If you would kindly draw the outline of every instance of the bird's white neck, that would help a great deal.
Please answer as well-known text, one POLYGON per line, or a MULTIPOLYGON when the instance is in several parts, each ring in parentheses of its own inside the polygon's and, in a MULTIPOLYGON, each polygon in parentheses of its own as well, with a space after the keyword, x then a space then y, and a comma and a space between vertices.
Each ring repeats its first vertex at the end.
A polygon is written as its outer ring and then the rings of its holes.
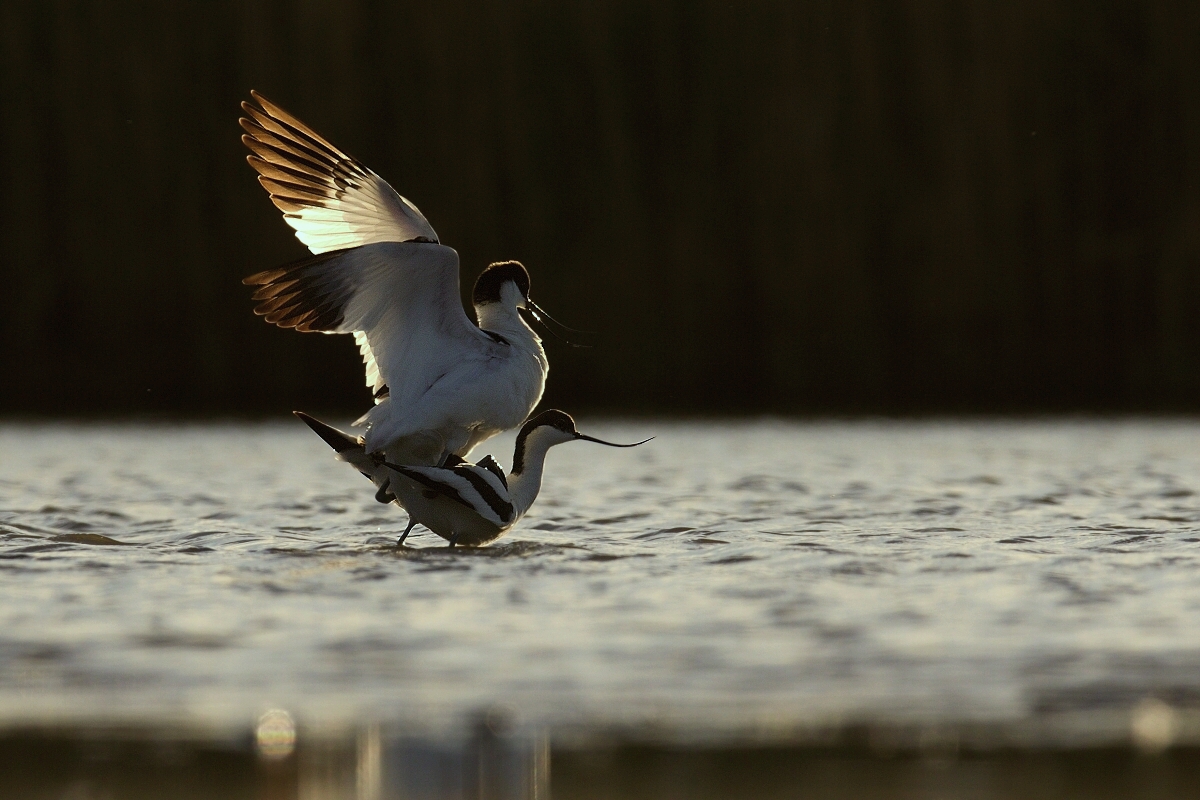
POLYGON ((524 341, 528 340, 541 341, 521 317, 515 308, 506 308, 504 303, 490 303, 485 305, 476 307, 476 311, 479 327, 484 330, 498 333, 507 339, 514 338, 524 341))
POLYGON ((497 302, 475 307, 478 324, 481 329, 499 334, 511 343, 529 347, 540 343, 540 339, 519 314, 516 306, 503 302, 497 302))
POLYGON ((480 329, 496 333, 513 343, 527 347, 539 344, 540 340, 519 314, 519 307, 525 303, 524 298, 513 282, 506 282, 501 288, 499 301, 475 306, 476 315, 480 329))
POLYGON ((545 458, 550 447, 561 442, 546 436, 538 436, 536 430, 534 435, 518 439, 512 470, 508 477, 508 488, 518 518, 524 515, 533 504, 540 490, 543 475, 545 458))

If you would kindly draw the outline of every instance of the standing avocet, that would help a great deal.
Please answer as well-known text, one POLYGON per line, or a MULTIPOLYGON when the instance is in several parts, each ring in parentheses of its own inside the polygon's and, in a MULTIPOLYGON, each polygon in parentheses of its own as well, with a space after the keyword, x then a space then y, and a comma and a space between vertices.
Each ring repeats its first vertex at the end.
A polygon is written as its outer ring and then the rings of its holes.
POLYGON ((539 338, 518 314, 521 308, 544 314, 529 298, 529 274, 518 261, 491 264, 476 280, 472 299, 479 325, 468 320, 459 297, 458 253, 440 243, 434 230, 415 205, 395 192, 387 182, 276 105, 252 91, 260 108, 244 102, 243 141, 254 154, 248 157, 269 197, 314 256, 245 278, 244 283, 257 286, 255 312, 274 324, 304 332, 353 333, 363 358, 376 405, 355 423, 366 426, 364 441, 367 453, 383 452, 393 464, 441 465, 450 455, 465 457, 475 446, 498 433, 522 424, 541 398, 549 366, 539 338))
POLYGON ((396 544, 401 545, 413 527, 419 523, 454 545, 478 546, 490 543, 515 526, 533 504, 540 490, 545 458, 551 446, 575 440, 590 441, 614 447, 634 447, 651 440, 628 444, 611 443, 578 432, 571 416, 559 410, 551 409, 541 413, 523 425, 517 436, 511 470, 507 476, 490 455, 475 464, 464 462, 440 467, 397 465, 367 453, 361 441, 300 412, 294 412, 337 452, 339 457, 358 469, 379 487, 376 498, 382 502, 396 502, 408 511, 411 520, 396 544))

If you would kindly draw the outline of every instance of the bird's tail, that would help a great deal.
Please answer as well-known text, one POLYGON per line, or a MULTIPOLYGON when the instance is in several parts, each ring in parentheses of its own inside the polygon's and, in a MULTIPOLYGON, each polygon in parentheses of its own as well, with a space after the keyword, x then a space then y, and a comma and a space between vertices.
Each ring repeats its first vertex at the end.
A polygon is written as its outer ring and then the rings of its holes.
POLYGON ((360 438, 352 436, 324 423, 301 411, 293 411, 294 415, 301 419, 319 436, 336 451, 339 455, 350 450, 363 447, 363 443, 360 438))
POLYGON ((366 452, 363 438, 352 436, 324 423, 301 411, 292 412, 304 422, 336 452, 339 459, 345 461, 373 480, 377 469, 377 462, 366 452))

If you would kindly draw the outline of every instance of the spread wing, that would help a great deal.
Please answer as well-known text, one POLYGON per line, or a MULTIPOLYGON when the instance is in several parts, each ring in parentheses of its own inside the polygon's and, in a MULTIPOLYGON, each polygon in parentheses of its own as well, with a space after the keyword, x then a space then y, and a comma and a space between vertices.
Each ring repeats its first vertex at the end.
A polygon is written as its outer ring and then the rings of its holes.
POLYGON ((387 386, 395 413, 404 414, 438 378, 468 360, 484 360, 502 354, 502 347, 467 318, 459 296, 459 261, 455 250, 438 244, 413 242, 383 242, 323 253, 248 277, 242 282, 259 287, 252 297, 259 302, 254 311, 272 324, 305 332, 355 333, 373 357, 368 363, 368 380, 374 375, 373 389, 379 399, 387 386))
POLYGON ((251 93, 261 108, 243 102, 242 107, 249 117, 238 120, 245 130, 242 140, 253 153, 246 159, 260 174, 259 180, 298 238, 315 254, 380 242, 439 241, 433 228, 413 203, 398 194, 386 181, 316 133, 311 128, 256 92, 251 93))

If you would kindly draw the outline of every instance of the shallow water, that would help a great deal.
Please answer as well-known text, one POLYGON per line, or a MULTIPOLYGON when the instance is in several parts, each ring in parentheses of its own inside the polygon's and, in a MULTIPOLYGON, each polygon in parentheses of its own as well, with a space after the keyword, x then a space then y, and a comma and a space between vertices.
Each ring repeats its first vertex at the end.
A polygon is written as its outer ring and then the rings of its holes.
MULTIPOLYGON (((520 526, 490 548, 448 550, 442 540, 418 528, 403 551, 392 546, 407 517, 374 501, 372 487, 298 422, 185 426, 6 424, 0 435, 0 725, 170 724, 225 729, 248 725, 266 708, 281 707, 315 730, 384 722, 423 732, 448 730, 497 705, 523 726, 569 737, 592 731, 640 732, 666 741, 791 741, 860 726, 935 743, 946 731, 1018 744, 1144 742, 1150 747, 1200 740, 1200 424, 1190 421, 620 423, 581 419, 580 430, 618 442, 658 436, 632 452, 574 443, 552 450, 541 497, 520 526)), ((511 437, 481 447, 508 464, 511 437)))

